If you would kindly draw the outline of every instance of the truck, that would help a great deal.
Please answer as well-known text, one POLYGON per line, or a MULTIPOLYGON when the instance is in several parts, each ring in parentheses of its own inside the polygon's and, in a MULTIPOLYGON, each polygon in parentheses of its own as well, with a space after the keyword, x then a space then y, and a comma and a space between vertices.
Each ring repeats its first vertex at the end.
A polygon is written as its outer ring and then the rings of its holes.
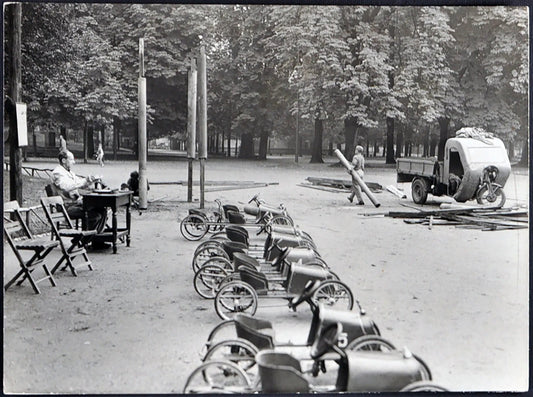
POLYGON ((475 199, 480 204, 501 207, 505 204, 505 195, 503 188, 511 172, 510 162, 503 142, 491 134, 476 128, 464 128, 456 132, 456 137, 450 138, 446 141, 443 161, 439 161, 435 158, 399 158, 396 163, 397 177, 397 182, 411 182, 411 192, 413 201, 418 204, 425 204, 429 193, 435 196, 450 196, 460 203, 475 199))

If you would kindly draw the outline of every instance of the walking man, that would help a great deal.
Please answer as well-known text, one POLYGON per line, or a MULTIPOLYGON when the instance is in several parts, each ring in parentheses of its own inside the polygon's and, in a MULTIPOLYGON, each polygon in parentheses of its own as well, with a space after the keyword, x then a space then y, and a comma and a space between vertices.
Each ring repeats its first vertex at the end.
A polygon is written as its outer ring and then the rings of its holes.
MULTIPOLYGON (((357 145, 355 149, 355 153, 352 160, 353 169, 358 175, 362 180, 364 176, 364 167, 363 146, 357 145)), ((352 175, 352 191, 348 198, 349 202, 353 202, 354 196, 356 196, 358 200, 357 205, 365 205, 362 196, 361 189, 359 185, 352 175)))

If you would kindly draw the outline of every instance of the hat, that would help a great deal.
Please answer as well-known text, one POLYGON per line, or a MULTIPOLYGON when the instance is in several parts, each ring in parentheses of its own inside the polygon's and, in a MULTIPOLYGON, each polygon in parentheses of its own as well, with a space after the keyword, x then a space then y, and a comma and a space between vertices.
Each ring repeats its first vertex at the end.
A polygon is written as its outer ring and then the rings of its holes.
POLYGON ((355 149, 356 152, 363 153, 364 150, 362 146, 358 145, 357 145, 355 149))

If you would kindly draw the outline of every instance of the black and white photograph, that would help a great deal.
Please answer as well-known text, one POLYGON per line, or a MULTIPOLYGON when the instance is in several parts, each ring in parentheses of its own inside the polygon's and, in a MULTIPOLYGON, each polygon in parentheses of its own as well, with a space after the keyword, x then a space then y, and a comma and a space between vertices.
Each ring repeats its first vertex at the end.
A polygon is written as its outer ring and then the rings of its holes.
POLYGON ((519 4, 424 5, 333 3, 232 3, 3 2, 3 394, 313 394, 423 392, 527 392, 530 388, 530 254, 529 7, 519 4))

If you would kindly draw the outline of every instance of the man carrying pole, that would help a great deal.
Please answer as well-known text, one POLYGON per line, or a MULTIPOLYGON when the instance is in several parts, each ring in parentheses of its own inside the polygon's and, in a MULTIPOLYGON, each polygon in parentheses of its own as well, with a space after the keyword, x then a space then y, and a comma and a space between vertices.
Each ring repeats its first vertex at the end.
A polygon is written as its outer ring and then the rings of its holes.
POLYGON ((374 196, 368 187, 354 169, 353 165, 349 163, 339 149, 335 149, 334 153, 339 159, 342 164, 347 170, 350 175, 351 175, 354 182, 357 182, 358 185, 369 198, 376 207, 380 207, 380 204, 374 196))

